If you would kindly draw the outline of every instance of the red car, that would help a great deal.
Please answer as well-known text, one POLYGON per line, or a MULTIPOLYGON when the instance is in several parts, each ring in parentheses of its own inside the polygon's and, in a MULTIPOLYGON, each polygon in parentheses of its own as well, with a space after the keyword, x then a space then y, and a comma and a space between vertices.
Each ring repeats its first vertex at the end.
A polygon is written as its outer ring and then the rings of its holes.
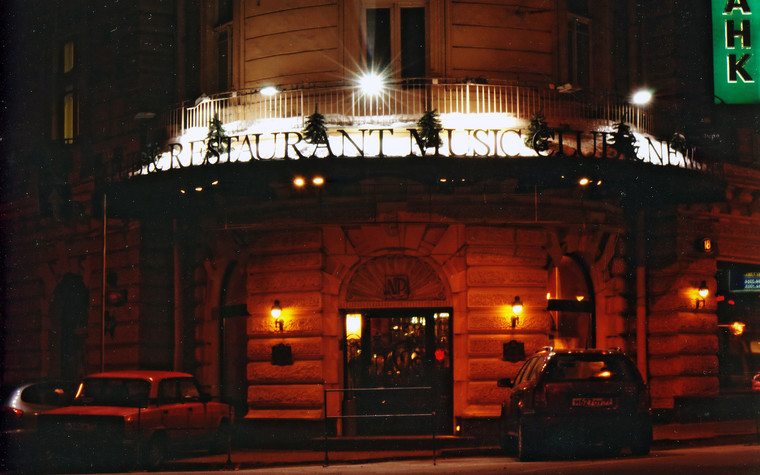
POLYGON ((576 350, 555 350, 547 348, 528 358, 513 380, 505 379, 499 381, 499 386, 507 389, 502 407, 501 422, 501 440, 505 449, 516 449, 521 460, 533 459, 545 454, 573 450, 579 446, 600 447, 616 451, 628 446, 633 454, 640 455, 649 453, 652 436, 652 430, 649 392, 636 367, 622 352, 615 350, 580 349, 576 350))
POLYGON ((168 449, 208 448, 217 453, 227 450, 234 411, 229 405, 211 401, 210 396, 202 394, 194 377, 185 373, 161 371, 120 371, 96 374, 85 378, 81 384, 71 406, 50 411, 40 416, 38 426, 48 457, 53 461, 64 459, 88 463, 104 462, 109 464, 128 463, 137 456, 144 466, 154 468, 164 462, 168 449))

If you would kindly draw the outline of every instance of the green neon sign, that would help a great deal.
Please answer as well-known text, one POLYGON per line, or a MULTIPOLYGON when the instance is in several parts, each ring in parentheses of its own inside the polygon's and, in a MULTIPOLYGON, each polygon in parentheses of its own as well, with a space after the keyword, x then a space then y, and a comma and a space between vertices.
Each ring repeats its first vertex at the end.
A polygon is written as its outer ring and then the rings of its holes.
POLYGON ((715 101, 734 104, 760 103, 760 0, 712 0, 712 24, 713 46, 714 86, 715 101))

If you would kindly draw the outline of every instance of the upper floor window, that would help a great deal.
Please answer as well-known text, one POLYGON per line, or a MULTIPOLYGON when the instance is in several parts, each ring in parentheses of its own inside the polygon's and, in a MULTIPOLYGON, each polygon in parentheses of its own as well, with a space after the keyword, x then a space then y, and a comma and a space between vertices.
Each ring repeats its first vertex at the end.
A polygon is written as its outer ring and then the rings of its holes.
POLYGON ((368 67, 376 71, 385 71, 390 77, 411 78, 425 77, 426 72, 426 46, 425 7, 405 7, 395 4, 385 8, 371 8, 366 10, 366 55, 368 67))
POLYGON ((233 4, 233 0, 216 0, 216 28, 214 29, 215 45, 213 53, 216 58, 216 81, 217 91, 226 91, 232 88, 232 36, 233 4))
POLYGON ((62 44, 59 51, 58 84, 58 93, 56 102, 53 107, 55 111, 53 133, 54 137, 66 143, 73 143, 78 133, 78 100, 75 70, 77 61, 76 54, 76 44, 74 40, 68 40, 62 44))
POLYGON ((591 52, 591 20, 587 0, 567 0, 568 17, 567 26, 567 81, 575 85, 587 88, 590 86, 591 52))

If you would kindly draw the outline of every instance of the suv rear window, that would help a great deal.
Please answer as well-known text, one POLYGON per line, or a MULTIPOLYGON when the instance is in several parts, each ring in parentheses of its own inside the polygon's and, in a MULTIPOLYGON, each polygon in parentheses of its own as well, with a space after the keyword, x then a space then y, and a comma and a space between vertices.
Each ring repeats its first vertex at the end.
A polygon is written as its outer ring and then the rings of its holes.
POLYGON ((557 354, 551 359, 546 368, 545 381, 550 382, 557 382, 587 380, 601 380, 623 382, 632 382, 636 381, 635 371, 625 359, 614 355, 582 354, 557 354))

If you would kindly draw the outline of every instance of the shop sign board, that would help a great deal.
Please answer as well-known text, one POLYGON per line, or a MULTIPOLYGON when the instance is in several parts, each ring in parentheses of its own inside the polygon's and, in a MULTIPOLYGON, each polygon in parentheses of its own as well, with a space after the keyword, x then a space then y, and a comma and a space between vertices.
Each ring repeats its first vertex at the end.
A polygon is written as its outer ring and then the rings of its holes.
POLYGON ((712 0, 712 28, 714 80, 715 103, 739 104, 760 103, 760 0, 712 0))

